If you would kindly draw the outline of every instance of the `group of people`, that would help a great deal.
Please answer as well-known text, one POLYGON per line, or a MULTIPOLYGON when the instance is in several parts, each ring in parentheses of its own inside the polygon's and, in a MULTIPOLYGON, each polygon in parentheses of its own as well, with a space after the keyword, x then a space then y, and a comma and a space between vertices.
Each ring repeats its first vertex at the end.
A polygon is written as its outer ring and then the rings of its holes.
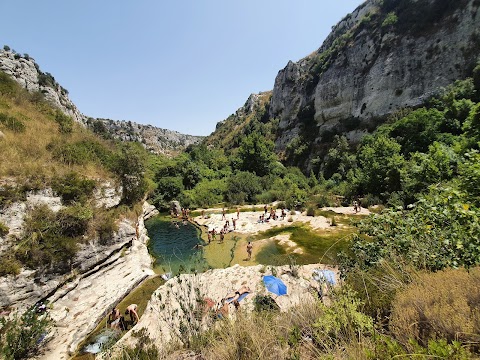
POLYGON ((125 315, 121 315, 120 310, 116 307, 114 307, 108 317, 107 323, 110 327, 110 328, 123 331, 128 329, 128 324, 134 325, 139 321, 138 308, 138 304, 130 304, 125 311, 125 315), (128 316, 130 317, 130 321, 127 323, 125 316, 128 316))
MULTIPOLYGON (((270 209, 269 215, 267 218, 266 216, 268 212, 268 208, 266 204, 264 207, 264 214, 260 215, 259 218, 258 222, 261 223, 268 222, 271 220, 276 220, 278 219, 278 215, 276 213, 275 208, 274 210, 272 206, 270 209)), ((281 211, 281 216, 280 216, 282 220, 286 217, 286 213, 284 208, 282 208, 281 211)))

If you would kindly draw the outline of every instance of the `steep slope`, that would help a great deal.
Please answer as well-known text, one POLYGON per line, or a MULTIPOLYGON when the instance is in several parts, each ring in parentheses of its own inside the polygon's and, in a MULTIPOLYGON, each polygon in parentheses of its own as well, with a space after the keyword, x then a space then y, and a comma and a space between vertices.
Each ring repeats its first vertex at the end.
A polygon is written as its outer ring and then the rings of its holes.
POLYGON ((110 137, 124 141, 135 141, 140 143, 151 152, 159 154, 175 154, 185 149, 188 145, 200 142, 203 137, 182 134, 175 131, 124 121, 117 121, 105 119, 95 119, 84 115, 68 97, 68 91, 60 85, 50 73, 41 71, 39 65, 27 54, 21 55, 13 51, 7 45, 0 52, 0 70, 7 74, 16 81, 24 88, 33 93, 40 92, 45 98, 66 115, 72 117, 76 122, 89 127, 104 137, 110 137))
MULTIPOLYGON (((428 99, 456 80, 467 77, 480 57, 480 18, 478 11, 480 4, 479 0, 368 0, 337 24, 319 49, 296 63, 290 62, 277 75, 268 108, 268 117, 262 121, 278 123, 276 135, 276 149, 288 162, 308 168, 312 158, 323 156, 335 134, 345 134, 350 141, 355 143, 367 132, 372 130, 392 113, 401 108, 421 106, 428 99)), ((210 137, 214 139, 217 131, 229 125, 226 119, 210 137)))

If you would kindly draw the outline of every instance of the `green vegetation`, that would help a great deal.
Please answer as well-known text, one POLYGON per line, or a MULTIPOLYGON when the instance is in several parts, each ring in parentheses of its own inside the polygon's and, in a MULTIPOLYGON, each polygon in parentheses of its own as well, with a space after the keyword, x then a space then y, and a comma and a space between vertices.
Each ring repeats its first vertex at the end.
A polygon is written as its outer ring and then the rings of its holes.
MULTIPOLYGON (((0 130, 5 134, 0 143, 2 158, 0 165, 0 179, 9 179, 0 184, 0 207, 4 208, 17 201, 24 201, 29 192, 52 188, 55 193, 61 197, 63 208, 56 213, 45 206, 37 206, 28 210, 23 233, 10 238, 13 247, 8 256, 2 255, 1 275, 17 274, 22 266, 33 269, 62 273, 70 271, 77 250, 88 234, 91 239, 97 239, 102 246, 111 242, 113 232, 117 230, 118 218, 133 210, 153 185, 146 165, 156 163, 150 160, 151 156, 138 144, 125 144, 102 139, 78 124, 46 101, 41 93, 29 93, 4 73, 0 71, 0 130), (122 204, 116 209, 108 210, 97 208, 94 203, 94 192, 97 185, 106 181, 123 185, 122 204)), ((56 86, 53 77, 44 73, 38 81, 56 86)), ((6 228, 2 227, 2 237, 7 235, 6 228)))
POLYGON ((306 225, 293 223, 286 226, 272 228, 259 234, 254 237, 255 240, 266 239, 282 234, 288 234, 289 238, 304 250, 304 254, 295 254, 287 253, 283 247, 275 243, 262 249, 256 256, 257 261, 263 264, 270 265, 289 264, 292 260, 299 264, 319 263, 338 264, 337 254, 343 251, 347 251, 349 244, 350 235, 356 232, 356 228, 335 229, 335 231, 321 232, 316 232, 312 230, 306 225))
MULTIPOLYGON (((287 359, 296 358, 338 358, 389 359, 397 356, 404 357, 466 359, 478 357, 478 313, 474 310, 478 305, 478 266, 480 262, 479 192, 480 168, 479 65, 470 78, 457 82, 420 108, 400 110, 354 147, 342 136, 332 136, 332 146, 325 151, 326 156, 317 159, 308 177, 297 168, 284 166, 274 158, 260 132, 251 132, 230 149, 201 146, 190 147, 186 153, 159 166, 156 178, 158 186, 154 194, 165 207, 172 198, 191 208, 216 204, 267 203, 277 200, 290 209, 307 209, 310 216, 327 216, 333 225, 328 235, 320 235, 303 226, 291 223, 281 228, 274 228, 256 236, 255 241, 281 234, 286 234, 306 252, 295 257, 295 263, 323 262, 340 265, 345 284, 342 290, 331 295, 332 307, 326 307, 320 302, 313 308, 294 308, 291 314, 241 314, 235 324, 225 324, 199 335, 197 340, 188 342, 190 349, 212 358, 241 354, 248 358, 254 357, 287 359), (355 229, 345 227, 346 217, 317 209, 329 205, 350 204, 355 198, 365 207, 381 204, 374 216, 360 217, 355 229), (306 310, 310 317, 299 325, 291 319, 306 310), (255 337, 269 343, 268 353, 256 342, 255 337), (287 333, 273 330, 279 320, 287 333)), ((271 241, 257 255, 257 260, 266 264, 289 263, 284 248, 271 241)), ((405 19, 396 4, 382 20, 384 27, 396 28, 405 19)), ((371 14, 369 21, 380 21, 380 14, 371 14)))
POLYGON ((0 317, 0 356, 6 360, 17 360, 30 358, 37 354, 52 326, 52 321, 47 313, 38 313, 35 308, 31 308, 21 315, 16 314, 12 318, 8 319, 0 317))

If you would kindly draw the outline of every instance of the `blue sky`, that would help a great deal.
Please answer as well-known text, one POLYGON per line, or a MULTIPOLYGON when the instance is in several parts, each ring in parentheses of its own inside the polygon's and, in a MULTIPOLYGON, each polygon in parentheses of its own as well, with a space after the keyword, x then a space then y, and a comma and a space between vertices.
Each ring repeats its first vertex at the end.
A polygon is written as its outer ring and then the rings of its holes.
POLYGON ((317 49, 337 22, 363 2, 363 0, 344 0, 328 2, 323 0, 244 0, 240 1, 218 0, 87 0, 77 1, 55 0, 2 0, 0 7, 2 18, 0 25, 2 42, 20 53, 27 53, 36 60, 42 71, 51 73, 61 85, 69 91, 70 97, 84 115, 119 120, 129 120, 194 135, 207 135, 214 131, 216 123, 224 119, 241 107, 251 93, 272 89, 277 72, 285 66, 289 60, 297 61, 317 49))

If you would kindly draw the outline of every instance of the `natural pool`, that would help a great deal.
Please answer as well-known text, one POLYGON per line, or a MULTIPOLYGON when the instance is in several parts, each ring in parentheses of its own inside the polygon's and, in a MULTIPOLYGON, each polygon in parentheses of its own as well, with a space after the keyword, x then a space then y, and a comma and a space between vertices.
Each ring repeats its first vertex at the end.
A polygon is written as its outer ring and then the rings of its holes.
MULTIPOLYGON (((204 271, 209 268, 223 268, 237 264, 244 266, 259 264, 269 265, 304 264, 320 262, 333 265, 337 263, 337 252, 347 251, 350 236, 357 230, 349 224, 350 216, 335 214, 336 220, 340 225, 321 230, 313 230, 308 225, 300 223, 290 223, 267 230, 256 235, 251 235, 236 233, 228 233, 223 242, 213 241, 208 245, 201 229, 189 223, 184 224, 180 221, 164 215, 158 216, 147 221, 146 226, 151 240, 149 245, 150 253, 156 258, 155 265, 156 271, 160 273, 172 272, 174 274, 198 271, 204 271), (270 238, 285 233, 302 251, 301 253, 294 253, 286 246, 270 238), (252 241, 254 245, 254 253, 251 260, 247 260, 246 247, 247 241, 252 241), (178 228, 174 225, 175 221, 179 224, 178 228)), ((327 218, 333 215, 329 213, 321 214, 327 218)))
POLYGON ((148 220, 145 223, 150 239, 149 246, 149 251, 155 259, 154 268, 157 272, 178 274, 187 272, 202 271, 208 266, 204 259, 203 252, 203 248, 204 242, 201 238, 201 230, 188 222, 183 223, 182 221, 168 217, 164 215, 159 215, 148 220))

